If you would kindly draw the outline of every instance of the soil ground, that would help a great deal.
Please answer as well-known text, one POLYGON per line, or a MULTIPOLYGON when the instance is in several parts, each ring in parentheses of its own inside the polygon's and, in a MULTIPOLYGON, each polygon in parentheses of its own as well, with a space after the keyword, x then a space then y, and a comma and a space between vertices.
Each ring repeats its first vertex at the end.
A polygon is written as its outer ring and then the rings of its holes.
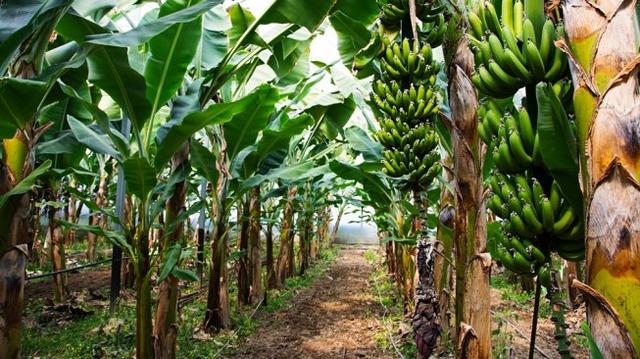
MULTIPOLYGON (((89 292, 104 288, 108 288, 110 284, 110 276, 111 274, 109 266, 104 266, 99 269, 79 272, 78 273, 72 272, 67 274, 67 281, 69 290, 73 292, 77 291, 88 290, 89 292)), ((25 298, 28 303, 37 299, 42 299, 46 302, 53 300, 53 288, 51 278, 39 279, 27 282, 25 286, 25 298)))
POLYGON ((379 320, 384 310, 377 300, 369 283, 369 277, 374 267, 364 258, 365 246, 343 248, 329 270, 316 282, 296 296, 289 308, 283 311, 264 315, 269 317, 261 319, 262 324, 254 334, 241 344, 236 355, 230 358, 393 358, 379 349, 373 338, 375 333, 383 330, 379 320))
MULTIPOLYGON (((382 348, 374 337, 388 330, 382 322, 385 311, 371 279, 374 272, 381 269, 366 259, 365 252, 378 252, 379 246, 343 246, 327 271, 307 287, 298 292, 282 310, 275 312, 257 311, 257 327, 253 334, 239 340, 233 358, 396 358, 396 352, 391 348, 382 348)), ((499 332, 499 337, 494 337, 494 357, 505 358, 522 358, 527 356, 531 317, 531 305, 527 303, 517 303, 505 298, 500 289, 492 288, 493 330, 499 332)), ((108 266, 95 270, 68 274, 68 287, 75 293, 108 289, 110 272, 108 266)), ((539 321, 537 344, 541 351, 536 353, 536 358, 558 358, 553 337, 554 325, 549 319, 541 317, 539 321)), ((52 289, 50 280, 41 280, 26 283, 25 296, 29 302, 36 298, 43 298, 46 302, 51 301, 52 289)), ((585 318, 584 306, 567 314, 568 334, 581 332, 579 325, 585 318)), ((588 351, 573 340, 572 353, 576 358, 588 358, 588 351)), ((411 328, 405 324, 403 329, 390 334, 397 338, 408 336, 411 328)))

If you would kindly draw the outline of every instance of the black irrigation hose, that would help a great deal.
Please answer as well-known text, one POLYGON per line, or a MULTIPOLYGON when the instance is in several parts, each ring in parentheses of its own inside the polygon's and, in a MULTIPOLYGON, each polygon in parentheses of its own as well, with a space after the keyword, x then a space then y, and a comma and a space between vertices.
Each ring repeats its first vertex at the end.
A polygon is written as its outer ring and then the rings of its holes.
POLYGON ((41 274, 36 275, 27 277, 26 281, 43 278, 50 277, 56 275, 83 269, 91 267, 95 267, 104 264, 104 263, 111 262, 113 260, 110 258, 101 261, 75 267, 41 274))

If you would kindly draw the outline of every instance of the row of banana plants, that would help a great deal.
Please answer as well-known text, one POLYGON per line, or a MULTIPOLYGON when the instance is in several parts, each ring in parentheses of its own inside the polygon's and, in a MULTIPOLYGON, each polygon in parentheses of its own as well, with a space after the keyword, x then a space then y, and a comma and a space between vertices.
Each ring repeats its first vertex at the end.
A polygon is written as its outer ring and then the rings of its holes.
MULTIPOLYGON (((330 234, 331 207, 339 207, 338 222, 345 208, 344 183, 331 170, 332 160, 347 151, 346 143, 358 143, 344 128, 356 108, 355 87, 343 86, 356 81, 333 65, 309 61, 310 44, 328 25, 324 20, 328 15, 357 9, 353 1, 319 0, 311 8, 293 0, 276 0, 260 7, 258 16, 240 3, 224 4, 222 0, 170 0, 159 2, 45 0, 41 1, 7 1, 0 3, 0 134, 3 146, 0 197, 0 358, 19 358, 25 275, 29 252, 38 241, 40 214, 47 212, 50 254, 54 270, 65 269, 64 237, 87 231, 88 258, 95 258, 95 240, 109 240, 125 253, 130 280, 136 294, 136 358, 176 358, 179 291, 199 276, 191 269, 208 262, 207 309, 203 316, 203 329, 214 332, 232 327, 228 269, 236 268, 238 304, 260 305, 269 288, 280 288, 290 276, 302 274, 336 233, 330 234), (207 232, 210 251, 203 251, 189 234, 197 214, 200 242, 207 232), (83 207, 92 214, 88 225, 77 221, 83 207), (266 271, 262 267, 262 247, 266 247, 266 271), (119 197, 116 188, 126 189, 119 197)), ((55 300, 63 301, 68 292, 64 274, 54 275, 55 300)))
POLYGON ((534 355, 538 309, 542 287, 553 304, 559 355, 571 358, 564 317, 563 291, 552 258, 559 258, 573 264, 586 260, 586 283, 570 277, 568 291, 579 290, 586 298, 592 353, 606 357, 636 357, 638 352, 637 310, 638 278, 635 263, 638 256, 635 205, 631 203, 637 194, 635 125, 637 77, 637 16, 633 3, 546 2, 541 0, 461 1, 445 3, 417 0, 386 0, 352 13, 338 12, 329 17, 337 30, 342 61, 359 77, 371 80, 370 93, 358 100, 368 104, 377 123, 370 123, 366 146, 361 146, 355 163, 333 162, 334 171, 344 178, 360 183, 360 200, 375 210, 368 218, 375 221, 386 249, 388 270, 398 285, 407 313, 412 313, 417 350, 424 357, 453 346, 458 357, 491 357, 491 327, 489 278, 493 260, 522 278, 535 278, 536 292, 529 357, 534 355), (433 58, 434 48, 441 48, 444 67, 433 58))

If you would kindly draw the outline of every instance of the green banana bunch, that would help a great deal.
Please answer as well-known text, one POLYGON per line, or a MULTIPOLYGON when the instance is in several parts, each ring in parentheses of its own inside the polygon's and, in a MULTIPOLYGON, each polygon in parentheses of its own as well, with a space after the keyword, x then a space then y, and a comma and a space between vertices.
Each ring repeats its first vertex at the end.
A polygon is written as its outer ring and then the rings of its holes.
POLYGON ((559 184, 554 180, 546 192, 542 185, 537 179, 520 174, 512 176, 507 176, 500 174, 495 174, 488 179, 492 194, 488 202, 489 209, 497 216, 504 220, 507 231, 520 238, 533 240, 542 239, 547 241, 550 245, 550 249, 558 253, 562 258, 573 261, 581 260, 584 256, 584 221, 576 215, 572 206, 562 195, 559 184))
POLYGON ((429 44, 433 47, 438 47, 443 43, 445 34, 447 30, 447 23, 443 13, 444 9, 444 5, 432 7, 429 10, 425 9, 420 17, 422 24, 418 35, 419 35, 420 40, 429 44))
POLYGON ((527 240, 522 241, 516 237, 508 236, 500 241, 497 245, 495 252, 497 259, 501 261, 506 268, 518 274, 530 276, 536 275, 541 267, 549 262, 549 255, 535 244, 531 241, 527 240))
POLYGON ((441 170, 439 153, 435 150, 439 142, 437 134, 429 124, 420 124, 411 128, 407 123, 388 119, 380 120, 381 129, 376 133, 375 137, 384 147, 382 164, 384 173, 392 177, 400 177, 407 176, 406 180, 408 185, 415 185, 427 187, 441 170))
POLYGON ((408 89, 402 90, 400 84, 396 81, 385 82, 380 80, 375 81, 372 86, 373 90, 371 98, 377 108, 387 116, 393 118, 397 118, 401 121, 414 125, 424 122, 439 112, 439 100, 437 94, 438 90, 435 86, 435 75, 432 75, 432 79, 428 83, 415 86, 411 83, 408 89))
MULTIPOLYGON (((419 30, 419 36, 422 41, 425 41, 435 48, 442 44, 447 27, 447 23, 443 14, 446 9, 445 4, 438 1, 416 0, 416 15, 422 24, 419 30)), ((409 15, 409 5, 407 0, 389 0, 387 1, 381 0, 377 2, 381 10, 380 20, 382 25, 381 27, 383 32, 397 32, 401 26, 401 21, 409 15)))
POLYGON ((435 83, 435 77, 440 69, 440 65, 433 60, 433 55, 431 46, 426 43, 422 45, 416 40, 412 42, 405 38, 401 43, 396 42, 387 46, 381 57, 380 65, 386 81, 390 81, 395 80, 400 82, 404 79, 409 79, 416 85, 427 83, 435 83))
MULTIPOLYGON (((407 0, 378 0, 378 6, 380 7, 381 11, 380 19, 382 24, 389 30, 399 30, 401 21, 409 14, 409 4, 407 0)), ((421 14, 426 6, 426 0, 415 0, 416 10, 416 15, 421 14)))
POLYGON ((480 4, 476 12, 469 12, 469 22, 471 26, 469 37, 475 57, 477 67, 471 79, 480 92, 492 97, 499 98, 511 97, 519 88, 542 81, 554 82, 566 75, 568 66, 565 54, 553 43, 564 35, 562 24, 556 25, 544 15, 544 0, 529 1, 525 10, 522 0, 502 0, 500 18, 493 3, 489 1, 480 4))
POLYGON ((492 148, 492 155, 497 168, 503 173, 518 173, 535 166, 542 166, 542 160, 540 152, 538 134, 525 107, 513 109, 514 114, 507 112, 504 116, 500 116, 499 110, 493 102, 489 101, 485 107, 479 111, 479 117, 478 132, 481 139, 492 148))

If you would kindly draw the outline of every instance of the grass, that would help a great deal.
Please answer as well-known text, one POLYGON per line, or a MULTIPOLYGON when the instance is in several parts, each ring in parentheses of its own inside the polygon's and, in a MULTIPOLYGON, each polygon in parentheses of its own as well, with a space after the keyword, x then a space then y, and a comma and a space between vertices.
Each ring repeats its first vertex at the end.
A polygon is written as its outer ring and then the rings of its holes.
POLYGON ((386 351, 396 351, 406 358, 412 358, 416 357, 417 353, 416 345, 408 322, 404 315, 404 311, 401 299, 395 285, 390 279, 386 271, 386 268, 379 254, 371 250, 367 250, 364 254, 365 259, 374 266, 374 270, 370 276, 369 280, 374 293, 377 296, 380 303, 385 309, 385 315, 381 318, 382 324, 382 329, 374 334, 374 339, 379 347, 386 351), (408 335, 397 337, 395 333, 404 332, 409 331, 408 335))
MULTIPOLYGON (((521 289, 517 283, 512 283, 508 278, 503 275, 492 275, 490 286, 497 289, 501 292, 501 298, 506 301, 514 304, 519 310, 532 311, 534 302, 534 292, 528 292, 521 289)), ((548 300, 545 299, 546 290, 542 287, 539 314, 540 317, 550 317, 551 313, 551 307, 548 300)))
MULTIPOLYGON (((123 301, 115 313, 111 315, 106 307, 98 307, 80 303, 79 306, 94 313, 82 318, 78 318, 65 322, 52 322, 38 325, 37 321, 41 316, 45 304, 40 300, 31 303, 26 310, 27 324, 22 332, 23 357, 57 358, 88 358, 97 357, 120 358, 130 358, 134 355, 135 341, 135 303, 131 301, 123 301)), ((233 310, 232 317, 235 329, 221 332, 214 336, 200 339, 194 338, 194 334, 201 325, 206 307, 206 299, 204 295, 196 300, 188 303, 182 309, 178 335, 178 343, 177 358, 209 358, 232 353, 243 338, 255 332, 259 324, 259 317, 252 317, 255 308, 238 308, 236 304, 233 283, 229 291, 233 310)), ((269 291, 268 303, 260 307, 260 311, 270 313, 286 309, 297 292, 309 286, 324 273, 335 259, 338 251, 335 247, 321 251, 319 259, 306 271, 305 275, 286 280, 285 288, 279 291, 269 291)), ((106 295, 108 290, 104 289, 106 295)))

